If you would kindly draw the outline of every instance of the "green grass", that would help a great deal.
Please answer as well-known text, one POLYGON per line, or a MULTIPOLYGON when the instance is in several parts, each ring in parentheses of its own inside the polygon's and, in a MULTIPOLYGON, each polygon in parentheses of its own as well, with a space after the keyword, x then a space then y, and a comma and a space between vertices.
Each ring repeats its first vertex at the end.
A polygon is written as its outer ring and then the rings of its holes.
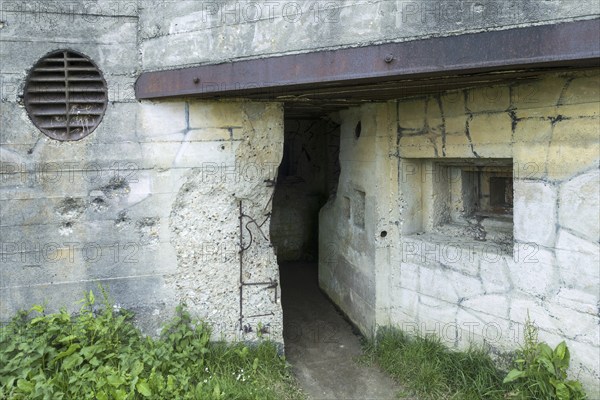
POLYGON ((473 348, 463 352, 451 351, 438 339, 434 337, 411 336, 399 330, 391 328, 384 328, 379 330, 375 342, 366 342, 364 361, 376 362, 384 370, 410 392, 407 396, 417 395, 419 399, 448 399, 475 400, 488 399, 492 400, 505 398, 507 392, 502 383, 505 374, 498 370, 489 356, 481 349, 473 348))
POLYGON ((106 295, 102 306, 96 306, 94 296, 92 292, 84 299, 80 313, 72 316, 65 311, 46 315, 42 307, 36 306, 29 312, 20 313, 11 323, 0 328, 0 399, 77 399, 262 399, 304 399, 290 374, 284 358, 280 357, 276 344, 265 342, 251 346, 210 342, 211 330, 205 323, 192 319, 184 307, 178 307, 176 317, 165 327, 159 339, 144 336, 131 322, 132 314, 126 311, 114 311, 106 295))
POLYGON ((487 400, 511 399, 516 400, 581 400, 587 397, 579 381, 567 379, 570 354, 565 343, 561 342, 554 350, 544 342, 538 342, 536 326, 528 319, 525 325, 525 344, 511 355, 513 368, 508 374, 497 367, 486 351, 480 348, 472 347, 465 351, 454 351, 449 349, 435 336, 413 336, 395 328, 380 328, 374 341, 365 341, 364 346, 364 354, 358 361, 369 363, 376 363, 406 389, 408 393, 401 393, 400 396, 411 397, 415 395, 420 399, 487 400))

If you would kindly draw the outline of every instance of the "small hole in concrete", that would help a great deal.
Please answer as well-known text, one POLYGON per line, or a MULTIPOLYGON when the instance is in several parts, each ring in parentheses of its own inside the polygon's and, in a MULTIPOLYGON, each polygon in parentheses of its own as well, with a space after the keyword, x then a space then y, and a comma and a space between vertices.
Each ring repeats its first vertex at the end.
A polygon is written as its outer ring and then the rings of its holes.
POLYGON ((117 218, 115 221, 115 225, 120 226, 129 222, 130 219, 125 211, 120 211, 117 218))
POLYGON ((221 150, 225 150, 226 146, 224 145, 222 145, 220 146, 221 150))
POLYGON ((380 236, 382 237, 380 238, 385 238, 387 235, 387 231, 381 231, 380 236))
POLYGON ((361 122, 359 121, 356 126, 355 129, 355 136, 357 140, 361 135, 362 126, 361 128, 361 122))

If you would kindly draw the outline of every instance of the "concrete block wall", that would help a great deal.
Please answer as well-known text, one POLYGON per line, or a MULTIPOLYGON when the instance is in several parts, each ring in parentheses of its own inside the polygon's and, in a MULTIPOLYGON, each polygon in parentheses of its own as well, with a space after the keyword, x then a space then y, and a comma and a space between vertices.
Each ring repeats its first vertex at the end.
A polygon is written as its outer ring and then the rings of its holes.
MULTIPOLYGON (((1 2, 0 69, 2 82, 0 136, 0 227, 2 267, 0 271, 0 319, 4 321, 18 309, 47 301, 51 310, 66 305, 77 307, 74 302, 82 298, 83 292, 96 289, 98 282, 107 285, 118 303, 146 316, 141 323, 149 332, 157 328, 174 295, 165 286, 163 277, 174 267, 175 254, 164 234, 168 215, 162 207, 150 204, 152 180, 160 178, 167 184, 170 178, 155 174, 145 156, 137 125, 139 108, 132 89, 140 67, 137 40, 138 22, 137 1, 127 2, 92 1, 88 3, 36 2, 1 2), (78 142, 59 142, 48 138, 33 126, 24 109, 22 95, 27 72, 44 55, 57 49, 73 49, 90 57, 100 68, 108 84, 108 107, 102 123, 91 135, 78 142)), ((156 193, 153 202, 164 195, 156 193)))
MULTIPOLYGON (((140 47, 144 70, 159 70, 181 66, 225 62, 236 59, 260 57, 330 48, 349 47, 377 42, 413 40, 435 36, 443 36, 537 24, 547 24, 595 17, 600 13, 600 5, 594 0, 577 1, 569 0, 532 2, 524 0, 446 1, 364 0, 358 1, 340 0, 309 2, 263 2, 249 1, 145 0, 140 3, 140 47)), ((206 85, 220 84, 212 81, 206 85)))
POLYGON ((170 138, 162 145, 173 145, 173 149, 164 153, 164 170, 177 170, 178 188, 173 194, 173 200, 167 203, 169 237, 177 258, 175 273, 166 278, 167 286, 176 292, 178 300, 187 303, 194 312, 215 327, 215 337, 230 340, 255 340, 260 326, 264 327, 262 334, 282 344, 282 314, 280 301, 279 274, 274 248, 271 243, 269 227, 274 187, 268 183, 275 180, 283 152, 283 108, 280 104, 239 102, 233 103, 180 102, 172 104, 164 103, 148 104, 150 116, 162 115, 161 109, 170 114, 163 121, 156 138, 170 138), (187 128, 178 131, 172 122, 183 120, 187 128), (240 245, 245 249, 240 255, 240 245))
POLYGON ((281 157, 283 142, 283 110, 279 104, 232 102, 137 102, 132 87, 139 73, 141 59, 138 50, 139 5, 144 2, 99 1, 83 3, 39 2, 2 2, 0 59, 2 80, 0 140, 0 320, 5 321, 18 310, 47 301, 50 311, 66 305, 74 312, 83 293, 104 284, 118 305, 136 311, 138 323, 147 333, 156 334, 179 302, 186 302, 193 313, 215 325, 215 339, 255 339, 259 321, 275 341, 281 342, 281 312, 277 287, 265 289, 278 281, 277 263, 266 231, 264 237, 251 222, 241 233, 244 246, 250 245, 250 231, 255 239, 243 256, 243 282, 270 282, 264 286, 247 286, 242 294, 245 330, 240 331, 240 259, 239 200, 243 202, 246 225, 252 217, 260 223, 270 211, 272 191, 263 181, 275 178, 281 157), (86 54, 97 64, 107 81, 109 105, 101 123, 92 134, 77 142, 60 142, 47 138, 30 122, 21 99, 27 71, 45 54, 64 47, 86 54))
POLYGON ((319 282, 321 287, 352 321, 366 334, 372 334, 376 326, 382 296, 379 292, 384 283, 378 281, 382 275, 378 273, 379 268, 385 268, 390 264, 389 247, 395 245, 394 238, 398 238, 397 209, 390 207, 390 202, 396 202, 397 190, 393 184, 397 175, 394 159, 390 159, 389 152, 395 142, 395 111, 393 103, 367 105, 340 112, 341 127, 340 146, 340 175, 337 192, 321 210, 319 218, 319 282))
POLYGON ((464 346, 470 341, 487 343, 497 353, 514 349, 522 342, 522 327, 528 313, 540 329, 540 338, 554 345, 565 339, 572 352, 572 373, 582 379, 592 391, 592 398, 598 396, 599 361, 596 356, 600 351, 598 302, 600 290, 599 226, 600 96, 600 74, 598 69, 584 72, 548 74, 531 81, 445 93, 398 102, 399 154, 401 158, 399 186, 402 203, 408 205, 402 213, 401 263, 391 266, 390 321, 407 329, 436 333, 451 345, 464 346), (481 241, 419 222, 428 208, 435 208, 440 187, 433 184, 433 194, 422 190, 438 177, 425 167, 444 158, 469 160, 512 159, 514 186, 514 245, 508 248, 493 240, 481 241))
MULTIPOLYGON (((99 283, 106 284, 119 304, 138 312, 140 325, 153 334, 179 301, 186 301, 195 313, 216 325, 215 337, 238 337, 240 282, 266 282, 265 286, 242 287, 242 337, 253 339, 261 322, 275 341, 281 341, 281 311, 276 288, 277 268, 266 221, 273 191, 264 182, 275 178, 283 150, 283 109, 275 103, 175 101, 137 103, 132 84, 143 71, 323 49, 594 18, 600 13, 598 1, 427 1, 352 1, 267 3, 141 0, 125 1, 99 0, 82 2, 1 2, 0 7, 0 163, 0 227, 1 231, 0 318, 4 320, 18 309, 46 300, 54 307, 71 303, 99 283), (87 54, 101 68, 109 87, 109 105, 103 121, 93 134, 78 142, 60 143, 47 138, 30 123, 20 98, 28 69, 46 53, 64 47, 87 54), (240 238, 243 247, 241 277, 239 254, 240 238), (239 233, 240 201, 243 215, 239 233)), ((566 339, 574 354, 574 367, 588 383, 598 378, 598 260, 598 71, 546 75, 539 79, 381 104, 370 104, 341 113, 341 175, 337 195, 321 210, 320 284, 367 334, 378 324, 392 323, 448 333, 458 347, 465 337, 491 342, 498 351, 516 347, 514 337, 528 310, 550 342, 566 339), (409 169, 444 158, 479 159, 512 159, 514 176, 514 245, 511 252, 483 246, 455 263, 435 261, 436 246, 447 243, 448 235, 423 222, 423 209, 438 207, 413 187, 422 183, 409 169)), ((433 198, 436 185, 428 185, 433 198)))
POLYGON ((450 347, 463 348, 472 342, 485 344, 496 355, 517 349, 523 340, 523 326, 528 314, 540 330, 540 338, 554 346, 564 339, 572 351, 571 374, 583 381, 592 399, 598 396, 600 337, 598 308, 600 288, 599 210, 600 114, 600 71, 596 70, 541 75, 537 78, 508 84, 447 92, 357 108, 341 113, 341 176, 337 194, 320 212, 320 285, 362 331, 370 336, 378 325, 393 325, 421 334, 435 333, 450 347), (482 227, 491 231, 482 237, 451 221, 447 207, 457 193, 450 193, 451 182, 435 168, 436 163, 491 165, 509 160, 513 170, 514 192, 513 220, 510 235, 491 235, 498 226, 491 220, 482 227), (365 193, 364 227, 356 223, 357 189, 365 193), (357 140, 354 129, 361 120, 362 134, 357 140))

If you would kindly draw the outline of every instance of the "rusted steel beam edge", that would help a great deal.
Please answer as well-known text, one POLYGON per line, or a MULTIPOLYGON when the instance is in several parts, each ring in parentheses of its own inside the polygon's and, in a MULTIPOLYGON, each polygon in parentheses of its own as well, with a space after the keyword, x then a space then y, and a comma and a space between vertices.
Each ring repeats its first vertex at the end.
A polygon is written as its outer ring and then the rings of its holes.
POLYGON ((172 70, 142 73, 135 85, 137 99, 153 99, 184 96, 189 97, 240 96, 274 90, 279 96, 287 90, 296 91, 305 87, 314 89, 320 86, 342 86, 346 84, 375 83, 395 78, 405 78, 504 70, 512 68, 528 68, 578 66, 587 67, 600 65, 600 19, 590 20, 434 38, 396 43, 388 43, 359 47, 236 61, 230 63, 205 65, 172 70))

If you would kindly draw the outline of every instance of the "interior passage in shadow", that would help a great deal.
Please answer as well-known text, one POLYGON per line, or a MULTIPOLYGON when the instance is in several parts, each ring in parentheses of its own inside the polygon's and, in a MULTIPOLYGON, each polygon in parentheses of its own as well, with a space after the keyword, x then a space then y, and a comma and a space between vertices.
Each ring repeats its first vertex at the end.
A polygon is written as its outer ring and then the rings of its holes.
POLYGON ((313 263, 282 263, 280 267, 283 309, 284 313, 284 336, 286 357, 293 367, 293 371, 302 387, 311 399, 394 399, 400 388, 395 385, 393 381, 376 367, 368 367, 358 364, 355 360, 361 353, 360 337, 318 287, 317 265, 313 263))

